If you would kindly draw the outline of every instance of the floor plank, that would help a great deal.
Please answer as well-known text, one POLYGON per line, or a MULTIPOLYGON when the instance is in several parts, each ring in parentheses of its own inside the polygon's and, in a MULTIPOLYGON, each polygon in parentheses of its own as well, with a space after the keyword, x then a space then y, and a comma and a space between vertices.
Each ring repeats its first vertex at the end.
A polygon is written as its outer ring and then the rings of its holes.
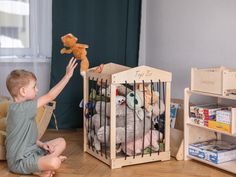
MULTIPOLYGON (((47 130, 46 134, 44 135, 43 140, 47 140, 59 137, 64 137, 67 143, 67 147, 64 154, 69 158, 61 165, 60 170, 57 170, 55 177, 174 177, 232 177, 236 175, 227 172, 199 162, 193 160, 185 161, 176 161, 174 158, 169 161, 161 162, 156 162, 138 165, 135 165, 112 170, 105 164, 88 154, 83 152, 83 134, 82 130, 62 130, 58 131, 52 130, 47 130)), ((34 177, 31 175, 19 175, 8 172, 6 161, 0 161, 0 177, 34 177)))

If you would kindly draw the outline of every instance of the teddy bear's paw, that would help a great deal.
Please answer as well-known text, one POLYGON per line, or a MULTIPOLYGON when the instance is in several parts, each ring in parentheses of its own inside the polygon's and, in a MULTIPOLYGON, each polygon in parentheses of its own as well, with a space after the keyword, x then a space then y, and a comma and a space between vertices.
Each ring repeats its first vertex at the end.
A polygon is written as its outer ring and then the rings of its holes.
POLYGON ((139 108, 135 110, 136 112, 136 114, 140 120, 143 120, 144 118, 144 112, 142 108, 139 108))
POLYGON ((65 53, 66 49, 64 48, 60 50, 60 53, 63 54, 65 53))
POLYGON ((120 153, 122 149, 121 143, 117 144, 116 145, 116 153, 120 153))
POLYGON ((105 64, 100 64, 100 65, 92 71, 95 73, 101 73, 103 71, 104 65, 105 64))
POLYGON ((109 141, 109 137, 110 127, 108 126, 106 126, 106 129, 104 126, 100 128, 97 132, 97 137, 100 142, 105 143, 103 142, 108 142, 109 141), (106 136, 104 136, 105 133, 106 136))
POLYGON ((85 71, 81 71, 80 74, 83 78, 84 77, 86 72, 85 71))

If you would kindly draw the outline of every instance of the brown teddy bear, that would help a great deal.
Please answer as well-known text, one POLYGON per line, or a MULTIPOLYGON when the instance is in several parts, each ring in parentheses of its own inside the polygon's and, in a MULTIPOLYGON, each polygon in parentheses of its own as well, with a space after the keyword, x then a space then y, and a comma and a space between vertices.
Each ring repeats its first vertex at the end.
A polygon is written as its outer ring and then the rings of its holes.
POLYGON ((62 54, 66 53, 67 54, 73 53, 74 57, 79 60, 81 60, 80 67, 80 72, 83 73, 83 72, 88 70, 89 66, 89 62, 86 55, 87 55, 86 47, 87 49, 89 45, 77 43, 78 39, 72 34, 70 33, 61 37, 62 42, 63 44, 66 48, 61 49, 60 53, 62 54), (67 48, 69 49, 66 49, 67 48))

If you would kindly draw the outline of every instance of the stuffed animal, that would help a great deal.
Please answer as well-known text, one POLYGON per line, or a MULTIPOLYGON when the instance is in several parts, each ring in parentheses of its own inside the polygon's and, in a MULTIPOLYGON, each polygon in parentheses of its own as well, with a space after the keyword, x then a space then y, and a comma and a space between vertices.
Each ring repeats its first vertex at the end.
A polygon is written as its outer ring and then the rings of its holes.
MULTIPOLYGON (((95 110, 96 114, 93 115, 91 119, 92 123, 92 129, 88 135, 89 142, 90 141, 91 141, 95 147, 96 150, 100 150, 100 145, 101 141, 99 140, 97 135, 98 135, 99 130, 102 131, 101 127, 105 127, 109 126, 110 124, 110 119, 109 121, 110 113, 110 102, 98 101, 97 101, 95 106, 95 110), (105 112, 105 102, 106 104, 106 115, 105 112), (105 125, 106 123, 106 126, 105 125)), ((122 115, 124 114, 125 109, 124 105, 125 101, 125 97, 121 96, 117 96, 116 99, 116 113, 118 118, 122 115)), ((120 126, 119 122, 116 126, 120 126)), ((108 134, 110 133, 108 132, 107 132, 108 134)), ((103 143, 105 141, 104 139, 103 143)))
MULTIPOLYGON (((142 120, 138 117, 137 113, 134 120, 134 110, 131 109, 127 107, 127 130, 125 127, 125 110, 124 112, 126 105, 124 104, 121 105, 117 105, 116 109, 118 110, 122 110, 119 115, 116 116, 116 143, 124 143, 125 141, 125 131, 127 131, 127 142, 135 141, 134 140, 134 135, 135 133, 135 138, 136 140, 142 137, 143 135, 143 128, 145 133, 146 134, 151 128, 151 122, 152 120, 146 116, 144 119, 145 119, 145 128, 144 125, 144 120, 142 120), (135 124, 134 123, 135 120, 135 124)), ((109 142, 109 137, 110 127, 108 124, 108 126, 99 128, 97 132, 97 137, 100 142, 104 143, 106 137, 106 142, 109 142), (106 130, 106 136, 105 138, 104 133, 106 130)))
POLYGON ((148 111, 146 112, 151 112, 153 107, 153 105, 155 105, 159 100, 159 92, 155 91, 151 91, 151 85, 149 84, 137 84, 136 91, 140 98, 143 99, 144 99, 143 97, 145 97, 145 108, 148 111))
POLYGON ((118 85, 117 89, 118 87, 118 94, 124 96, 128 94, 128 93, 132 91, 130 88, 126 87, 124 87, 126 86, 121 84, 119 85, 118 85), (126 92, 127 92, 127 93, 126 94, 126 92))
POLYGON ((97 101, 95 106, 95 110, 96 114, 94 114, 89 122, 92 121, 91 129, 89 131, 88 135, 88 139, 92 144, 95 148, 95 149, 99 151, 101 148, 100 143, 102 143, 98 140, 97 133, 100 128, 101 127, 106 126, 104 125, 109 126, 110 108, 110 102, 98 101, 97 101), (106 106, 106 115, 105 112, 105 104, 106 106))
POLYGON ((61 40, 65 48, 61 49, 60 53, 63 54, 68 54, 73 53, 74 57, 79 60, 81 60, 80 67, 80 72, 82 73, 88 70, 89 66, 89 62, 86 55, 87 55, 86 47, 87 49, 89 45, 77 43, 78 39, 72 34, 70 33, 61 37, 61 40), (66 49, 67 48, 69 49, 66 49))
MULTIPOLYGON (((148 117, 143 117, 141 120, 140 115, 138 115, 136 111, 135 114, 135 121, 134 118, 134 110, 130 109, 126 104, 119 104, 124 102, 125 97, 119 96, 115 97, 122 100, 117 100, 116 103, 116 144, 125 142, 125 117, 128 117, 127 118, 127 142, 130 142, 134 140, 134 132, 135 134, 135 138, 138 139, 142 137, 143 136, 143 132, 144 120, 142 119, 145 119, 145 126, 144 130, 146 134, 150 130, 151 126, 151 122, 152 120, 148 117), (127 110, 127 115, 125 116, 125 110, 127 110), (135 125, 136 125, 134 128, 134 121, 136 122, 135 125)), ((109 142, 109 137, 110 127, 108 123, 106 126, 102 126, 97 130, 96 134, 99 141, 99 142, 104 143, 106 138, 106 142, 109 142), (106 130, 106 136, 103 135, 106 130)), ((93 118, 92 117, 94 124, 98 121, 93 118)), ((105 122, 109 122, 108 120, 105 122)), ((95 106, 98 107, 100 106, 95 106)))
POLYGON ((125 143, 123 143, 121 144, 121 148, 123 151, 125 153, 130 156, 136 154, 141 154, 144 146, 144 151, 146 148, 150 148, 152 151, 156 151, 160 150, 158 142, 163 140, 163 134, 156 130, 150 130, 145 134, 144 139, 144 141, 143 142, 143 138, 140 138, 135 141, 135 153, 134 150, 134 142, 128 142, 125 147, 125 143), (160 141, 159 139, 160 137, 160 141))
MULTIPOLYGON (((141 120, 144 115, 144 109, 143 111, 144 106, 144 103, 143 92, 136 90, 136 92, 132 91, 127 94, 127 101, 126 99, 127 104, 130 109, 134 109, 135 108, 136 113, 141 120)), ((162 99, 161 101, 160 99, 160 110, 159 107, 159 98, 155 99, 157 100, 151 104, 151 102, 147 100, 152 100, 150 99, 152 98, 148 99, 150 97, 145 95, 145 112, 146 116, 155 118, 153 117, 159 116, 159 114, 163 114, 165 110, 165 106, 162 99)), ((155 92, 156 95, 159 93, 155 91, 154 93, 153 91, 153 96, 155 92)))
POLYGON ((95 89, 91 89, 89 96, 90 100, 95 101, 105 101, 106 99, 107 102, 111 100, 110 99, 109 95, 110 97, 109 93, 105 94, 107 95, 105 98, 105 95, 103 91, 104 90, 99 91, 98 95, 95 89))
POLYGON ((104 65, 105 64, 101 64, 93 70, 92 71, 92 72, 97 73, 101 73, 103 71, 104 65))
MULTIPOLYGON (((145 124, 144 131, 145 135, 151 128, 151 119, 158 115, 163 113, 165 109, 163 102, 161 102, 160 111, 159 110, 159 106, 158 102, 153 105, 153 114, 147 112, 147 110, 143 108, 143 98, 136 93, 136 98, 133 91, 128 93, 126 103, 128 103, 123 105, 125 97, 123 96, 117 95, 116 98, 116 143, 124 143, 125 139, 125 117, 127 117, 127 142, 131 142, 134 141, 134 132, 135 134, 135 139, 139 139, 143 136, 143 132, 144 120, 145 118, 145 124), (134 103, 135 105, 135 121, 134 118, 134 103), (125 109, 127 112, 127 116, 125 116, 125 109), (134 129, 134 127, 134 120, 136 125, 134 129)), ((95 130, 94 134, 96 135, 96 142, 100 143, 109 142, 109 134, 110 130, 109 121, 110 111, 109 113, 110 107, 110 103, 107 103, 106 110, 106 117, 104 115, 105 109, 104 111, 105 103, 101 101, 96 103, 96 112, 99 114, 95 114, 92 118, 93 126, 95 130), (100 113, 102 116, 102 124, 100 124, 100 113), (104 117, 105 117, 106 121, 106 126, 104 126, 104 117), (107 132, 105 137, 104 132, 107 132)), ((97 147, 99 146, 94 146, 97 147)))
MULTIPOLYGON (((125 118, 127 118, 127 143, 134 141, 134 133, 135 135, 135 140, 142 138, 143 134, 143 128, 145 135, 151 128, 152 122, 154 118, 165 111, 165 105, 161 99, 160 106, 160 110, 159 108, 158 93, 149 91, 148 85, 145 85, 144 90, 145 88, 145 109, 144 106, 144 102, 142 86, 136 89, 136 93, 129 89, 127 89, 122 85, 118 87, 116 99, 116 144, 122 143, 121 144, 125 142, 125 118), (124 94, 127 93, 127 97, 118 95, 120 93, 124 94), (152 102, 151 99, 151 95, 153 95, 152 102), (127 111, 127 115, 125 115, 125 111, 127 111), (145 128, 144 125, 144 118, 145 120, 145 128), (135 108, 135 114, 134 112, 134 106, 135 108), (134 120, 134 114, 136 119, 134 120), (135 128, 134 126, 134 122, 135 120, 135 128), (124 99, 127 98, 127 100, 124 99)), ((101 101, 98 101, 95 106, 96 114, 92 117, 92 121, 93 131, 92 133, 94 137, 94 145, 96 150, 100 150, 100 143, 109 142, 110 123, 109 119, 110 115, 110 103, 106 103, 106 115, 104 115, 105 111, 105 102, 101 101), (106 121, 106 127, 105 124, 105 119, 106 121)))

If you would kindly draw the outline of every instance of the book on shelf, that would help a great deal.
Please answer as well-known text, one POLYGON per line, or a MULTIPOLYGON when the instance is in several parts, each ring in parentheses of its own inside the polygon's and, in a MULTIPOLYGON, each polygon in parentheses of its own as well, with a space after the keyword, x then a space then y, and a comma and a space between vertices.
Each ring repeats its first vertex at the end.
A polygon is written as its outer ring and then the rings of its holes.
POLYGON ((190 117, 194 117, 199 118, 206 120, 212 120, 216 118, 216 111, 227 109, 228 109, 228 107, 224 105, 218 104, 203 104, 205 105, 200 105, 190 106, 190 117))
POLYGON ((218 104, 206 104, 202 105, 190 106, 190 112, 192 112, 198 114, 209 115, 207 116, 215 115, 216 113, 216 111, 224 109, 228 109, 228 107, 224 105, 218 104))
POLYGON ((176 118, 178 109, 180 108, 180 104, 176 103, 171 103, 170 108, 170 127, 173 128, 175 127, 176 118))

